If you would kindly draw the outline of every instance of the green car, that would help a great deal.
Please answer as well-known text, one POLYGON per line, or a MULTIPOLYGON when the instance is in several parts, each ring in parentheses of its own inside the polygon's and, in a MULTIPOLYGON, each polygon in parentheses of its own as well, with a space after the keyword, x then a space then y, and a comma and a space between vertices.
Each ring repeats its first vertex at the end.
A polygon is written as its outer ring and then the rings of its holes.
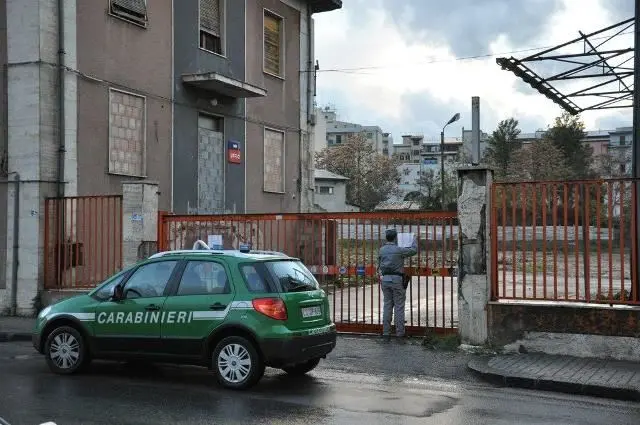
POLYGON ((212 369, 220 384, 230 389, 246 389, 256 384, 262 377, 266 366, 281 369, 291 374, 304 374, 315 368, 324 357, 334 349, 336 342, 336 328, 330 317, 328 298, 312 274, 299 260, 280 253, 259 251, 219 251, 206 249, 159 253, 111 277, 88 294, 67 299, 43 309, 38 316, 33 335, 33 344, 36 350, 45 356, 51 371, 61 374, 71 374, 84 368, 92 359, 139 360, 198 365, 212 369))

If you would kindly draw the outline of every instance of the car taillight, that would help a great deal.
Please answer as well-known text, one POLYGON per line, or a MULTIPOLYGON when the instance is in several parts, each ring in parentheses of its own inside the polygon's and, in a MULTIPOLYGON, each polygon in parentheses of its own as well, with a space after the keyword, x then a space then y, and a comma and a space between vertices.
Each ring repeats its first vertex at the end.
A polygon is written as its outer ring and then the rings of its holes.
POLYGON ((282 299, 276 298, 263 298, 261 299, 254 299, 252 303, 255 310, 271 318, 278 320, 287 320, 287 312, 286 307, 282 299))

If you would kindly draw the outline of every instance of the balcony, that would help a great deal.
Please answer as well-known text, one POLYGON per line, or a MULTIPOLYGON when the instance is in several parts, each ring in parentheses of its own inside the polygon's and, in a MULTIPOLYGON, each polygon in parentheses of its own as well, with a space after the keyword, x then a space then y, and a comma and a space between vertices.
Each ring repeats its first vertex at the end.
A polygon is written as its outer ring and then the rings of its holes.
POLYGON ((189 74, 182 74, 182 82, 186 85, 191 87, 216 93, 235 99, 247 98, 264 97, 267 95, 267 90, 263 88, 232 78, 224 76, 215 72, 207 72, 209 73, 189 74))

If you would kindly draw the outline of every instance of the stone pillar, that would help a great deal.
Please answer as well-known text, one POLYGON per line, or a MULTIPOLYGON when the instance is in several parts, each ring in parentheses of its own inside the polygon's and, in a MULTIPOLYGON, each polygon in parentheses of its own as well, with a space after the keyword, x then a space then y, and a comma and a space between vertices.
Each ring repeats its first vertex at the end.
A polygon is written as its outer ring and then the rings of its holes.
POLYGON ((157 245, 157 232, 158 200, 159 196, 158 183, 146 181, 138 181, 136 182, 126 182, 122 183, 123 203, 123 226, 122 230, 123 250, 123 266, 127 267, 146 257, 154 252, 157 245))
POLYGON ((490 228, 490 211, 491 187, 493 175, 492 170, 481 167, 471 167, 458 169, 458 214, 460 233, 459 232, 458 298, 459 331, 463 344, 476 345, 482 345, 488 342, 487 306, 490 299, 490 257, 491 253, 489 232, 490 228))

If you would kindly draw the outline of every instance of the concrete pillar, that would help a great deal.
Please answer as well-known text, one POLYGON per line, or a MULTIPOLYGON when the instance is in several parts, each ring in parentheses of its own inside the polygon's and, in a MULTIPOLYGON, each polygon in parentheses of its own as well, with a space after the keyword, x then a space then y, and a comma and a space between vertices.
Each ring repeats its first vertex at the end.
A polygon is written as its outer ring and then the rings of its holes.
POLYGON ((123 243, 123 267, 127 267, 146 257, 156 251, 153 247, 157 246, 157 232, 158 200, 159 196, 158 183, 146 181, 137 181, 122 183, 123 203, 123 233, 122 237, 123 243))
POLYGON ((480 345, 486 344, 488 339, 487 318, 487 305, 490 300, 490 257, 491 253, 490 244, 490 211, 491 187, 493 175, 492 170, 481 167, 472 167, 458 169, 458 215, 460 231, 459 236, 459 258, 458 291, 459 331, 463 344, 480 345))

